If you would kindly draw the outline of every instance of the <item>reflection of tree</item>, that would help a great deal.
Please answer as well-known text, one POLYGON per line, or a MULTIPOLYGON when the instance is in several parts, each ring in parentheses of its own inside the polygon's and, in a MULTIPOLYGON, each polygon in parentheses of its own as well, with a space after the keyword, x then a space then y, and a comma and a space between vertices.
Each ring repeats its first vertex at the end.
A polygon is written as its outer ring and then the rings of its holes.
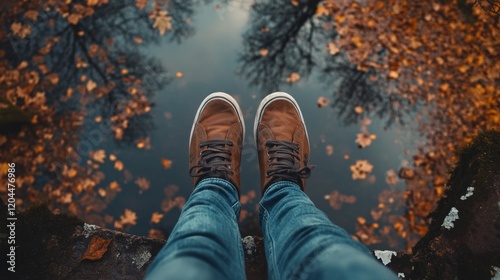
POLYGON ((317 30, 321 28, 318 22, 313 19, 319 0, 307 1, 307 3, 301 2, 296 6, 285 0, 277 1, 260 1, 252 6, 251 25, 249 30, 244 36, 244 51, 241 57, 242 68, 241 72, 248 77, 251 83, 256 84, 264 88, 272 90, 276 89, 285 82, 287 76, 293 72, 297 72, 304 76, 308 75, 317 62, 313 57, 314 51, 318 51, 318 45, 317 30), (260 54, 261 49, 269 52, 264 56, 260 54))
POLYGON ((313 1, 301 2, 296 6, 292 5, 289 1, 281 0, 279 1, 263 1, 252 5, 251 27, 244 36, 244 51, 241 55, 241 74, 246 76, 251 84, 257 85, 268 91, 276 90, 287 82, 287 77, 293 72, 299 73, 302 78, 308 78, 315 69, 322 73, 320 80, 333 89, 333 106, 345 123, 350 124, 358 121, 364 116, 353 111, 356 106, 362 106, 367 113, 374 113, 382 118, 387 117, 389 124, 396 120, 402 121, 405 103, 398 96, 385 93, 380 85, 370 80, 373 71, 363 71, 358 69, 341 54, 332 56, 325 50, 329 41, 338 36, 330 23, 331 18, 318 14, 318 4, 322 1, 313 1))
POLYGON ((355 123, 368 112, 388 119, 388 123, 409 119, 407 115, 415 113, 415 122, 426 142, 418 147, 411 166, 400 169, 399 177, 405 179, 407 189, 403 192, 389 191, 380 193, 378 207, 372 211, 373 224, 358 218, 358 233, 366 244, 372 244, 384 239, 395 245, 397 240, 406 240, 408 249, 427 231, 428 221, 426 216, 443 193, 447 172, 454 164, 453 147, 468 143, 473 135, 485 129, 498 129, 500 124, 498 101, 498 54, 497 29, 490 27, 496 25, 498 17, 482 10, 480 6, 464 5, 464 1, 446 3, 436 2, 423 6, 413 2, 391 0, 387 1, 329 1, 307 4, 297 1, 264 1, 253 6, 252 28, 244 35, 244 52, 241 56, 242 72, 251 82, 268 90, 277 88, 287 81, 286 77, 294 71, 307 78, 314 68, 321 72, 320 80, 333 90, 333 106, 345 123, 355 123), (405 215, 388 215, 402 205, 408 206, 405 215), (394 226, 379 227, 380 220, 394 226))
MULTIPOLYGON (((118 183, 102 187, 105 174, 97 170, 107 159, 107 155, 93 152, 103 140, 113 135, 122 142, 134 142, 147 136, 153 124, 150 112, 152 105, 150 99, 157 90, 168 83, 169 79, 160 63, 147 55, 139 46, 145 46, 159 41, 158 31, 153 28, 147 10, 135 8, 135 0, 122 1, 111 1, 107 4, 102 4, 98 1, 74 1, 70 4, 65 4, 60 1, 48 3, 44 1, 11 1, 3 3, 12 5, 10 10, 4 5, 0 17, 0 24, 8 32, 0 32, 0 99, 10 103, 8 108, 18 108, 30 116, 30 124, 14 134, 0 135, 1 156, 0 171, 3 180, 5 160, 16 163, 16 177, 18 204, 21 208, 34 201, 49 200, 53 209, 62 209, 88 218, 90 222, 103 223, 101 212, 120 190, 118 183)), ((172 15, 172 28, 166 35, 170 40, 179 42, 193 31, 185 19, 193 14, 191 9, 184 12, 179 11, 172 15)), ((5 185, 2 180, 1 192, 5 194, 5 185)))

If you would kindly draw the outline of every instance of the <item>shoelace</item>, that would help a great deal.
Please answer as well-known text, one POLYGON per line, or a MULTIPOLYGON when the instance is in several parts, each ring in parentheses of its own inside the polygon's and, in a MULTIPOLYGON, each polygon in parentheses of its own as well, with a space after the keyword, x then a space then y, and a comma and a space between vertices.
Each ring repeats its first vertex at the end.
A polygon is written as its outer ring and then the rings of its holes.
POLYGON ((265 176, 273 178, 272 181, 284 180, 296 182, 300 185, 302 185, 301 179, 307 179, 311 173, 312 167, 304 163, 306 167, 300 168, 300 162, 299 151, 300 147, 298 144, 288 141, 272 141, 265 142, 268 149, 269 160, 270 164, 265 176))
POLYGON ((235 173, 230 169, 231 157, 231 152, 225 146, 233 146, 233 143, 231 141, 223 140, 206 140, 208 141, 201 142, 199 147, 202 149, 205 147, 207 148, 201 152, 201 156, 200 160, 197 165, 193 166, 190 170, 190 176, 195 177, 216 177, 225 179, 229 181, 228 174, 232 175, 235 173))

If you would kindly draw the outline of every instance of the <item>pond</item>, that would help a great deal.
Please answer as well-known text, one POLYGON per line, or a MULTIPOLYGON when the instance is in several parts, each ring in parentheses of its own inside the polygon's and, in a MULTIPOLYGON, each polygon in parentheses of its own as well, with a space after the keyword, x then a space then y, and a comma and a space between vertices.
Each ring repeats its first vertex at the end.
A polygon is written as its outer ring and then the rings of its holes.
MULTIPOLYGON (((426 229, 413 225, 412 217, 426 214, 442 192, 448 165, 435 161, 432 166, 417 164, 420 154, 427 161, 447 155, 434 156, 425 144, 430 134, 422 133, 422 122, 432 117, 424 113, 440 106, 421 99, 412 100, 403 94, 395 94, 394 80, 404 77, 405 72, 388 69, 387 82, 378 83, 374 77, 378 70, 365 70, 349 53, 333 41, 342 34, 334 8, 318 0, 312 1, 115 1, 101 1, 77 1, 73 4, 19 4, 15 1, 6 1, 12 5, 20 5, 24 11, 1 17, 8 29, 1 44, 2 70, 8 77, 1 80, 5 94, 0 96, 5 108, 31 113, 18 120, 2 123, 2 162, 17 162, 19 175, 18 200, 20 209, 38 201, 47 201, 53 210, 75 214, 89 222, 139 235, 166 238, 176 222, 182 206, 192 190, 192 180, 188 174, 188 138, 194 115, 200 103, 208 94, 219 91, 231 94, 237 99, 244 113, 247 132, 242 159, 242 211, 240 229, 243 235, 261 235, 257 218, 260 195, 258 159, 251 126, 260 100, 274 91, 289 92, 301 106, 310 138, 312 164, 316 166, 309 180, 306 192, 319 209, 325 212, 332 221, 373 248, 407 249, 426 229), (419 177, 420 187, 430 185, 428 193, 408 193, 409 185, 419 167, 434 170, 419 177), (412 196, 423 205, 405 200, 412 196)), ((351 44, 362 46, 355 37, 351 44)), ((426 73, 426 82, 434 79, 426 73)), ((437 76, 434 81, 443 84, 437 76)))

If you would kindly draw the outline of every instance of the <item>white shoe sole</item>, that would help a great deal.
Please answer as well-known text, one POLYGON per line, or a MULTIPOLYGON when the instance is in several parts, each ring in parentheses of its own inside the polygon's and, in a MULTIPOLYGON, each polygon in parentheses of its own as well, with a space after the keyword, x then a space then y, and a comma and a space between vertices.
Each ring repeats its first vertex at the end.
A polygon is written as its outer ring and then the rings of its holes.
POLYGON ((191 147, 191 140, 194 132, 195 126, 195 125, 198 121, 202 111, 209 102, 213 100, 221 100, 226 102, 230 104, 234 109, 237 113, 240 122, 241 122, 243 129, 243 135, 242 139, 244 139, 245 133, 245 127, 243 115, 241 110, 237 102, 233 97, 226 93, 220 92, 216 92, 209 95, 203 100, 198 109, 193 122, 190 134, 189 143, 189 147, 191 147))
POLYGON ((255 119, 254 124, 254 138, 257 143, 257 135, 258 125, 260 122, 264 111, 269 104, 276 100, 283 100, 288 101, 293 104, 298 113, 300 117, 305 130, 307 139, 309 140, 308 134, 304 119, 302 113, 298 104, 292 96, 287 93, 283 92, 276 92, 266 96, 261 102, 257 110, 255 119))

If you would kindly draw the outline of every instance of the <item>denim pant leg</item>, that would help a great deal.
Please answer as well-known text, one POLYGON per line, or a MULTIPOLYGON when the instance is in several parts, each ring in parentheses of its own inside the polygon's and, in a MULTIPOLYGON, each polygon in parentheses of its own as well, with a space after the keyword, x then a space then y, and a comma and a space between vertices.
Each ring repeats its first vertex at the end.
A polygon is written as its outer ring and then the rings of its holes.
POLYGON ((237 222, 240 209, 238 193, 232 184, 222 179, 210 178, 201 181, 194 190, 184 207, 178 221, 166 243, 149 268, 145 280, 165 279, 245 279, 244 258, 242 244, 237 222))
POLYGON ((324 213, 319 210, 297 184, 283 181, 272 184, 266 191, 260 203, 260 220, 265 241, 265 248, 268 266, 269 279, 381 279, 386 280, 397 279, 396 275, 373 258, 365 246, 351 238, 345 230, 333 224, 324 213))

